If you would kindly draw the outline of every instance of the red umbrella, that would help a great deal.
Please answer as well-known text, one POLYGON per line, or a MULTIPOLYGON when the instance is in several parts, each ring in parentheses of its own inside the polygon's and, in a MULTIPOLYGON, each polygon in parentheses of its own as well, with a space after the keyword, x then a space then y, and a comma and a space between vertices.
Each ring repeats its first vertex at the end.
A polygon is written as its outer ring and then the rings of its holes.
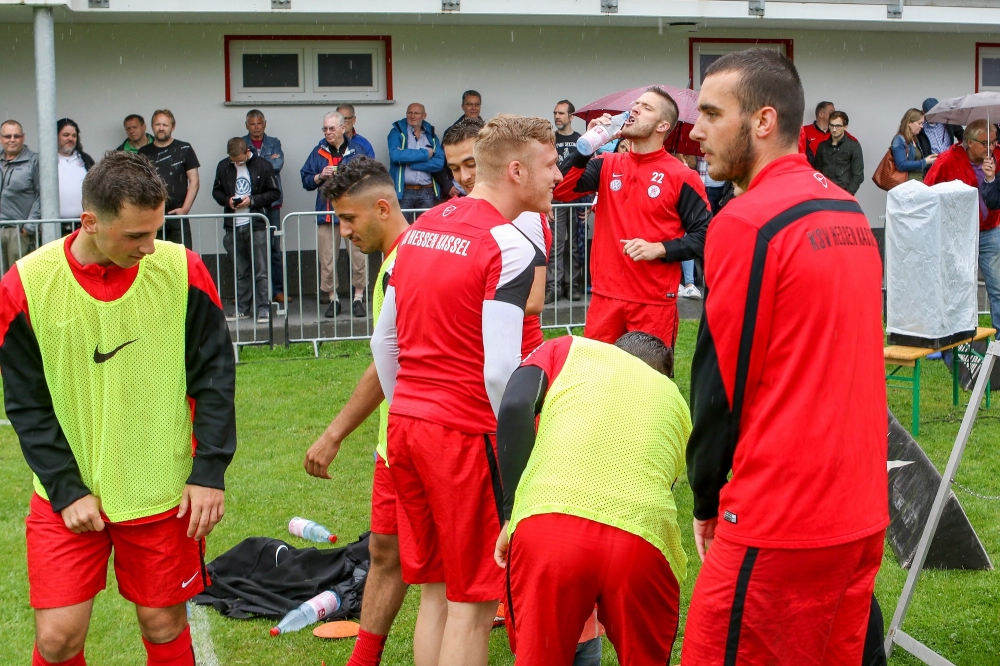
MULTIPOLYGON (((690 139, 691 126, 697 119, 699 113, 697 108, 698 92, 690 89, 684 89, 666 85, 658 85, 676 101, 679 113, 678 126, 671 131, 664 144, 668 151, 682 154, 702 156, 698 143, 690 139)), ((606 113, 614 115, 631 109, 635 101, 649 86, 643 86, 614 93, 580 108, 573 114, 587 122, 606 113)))

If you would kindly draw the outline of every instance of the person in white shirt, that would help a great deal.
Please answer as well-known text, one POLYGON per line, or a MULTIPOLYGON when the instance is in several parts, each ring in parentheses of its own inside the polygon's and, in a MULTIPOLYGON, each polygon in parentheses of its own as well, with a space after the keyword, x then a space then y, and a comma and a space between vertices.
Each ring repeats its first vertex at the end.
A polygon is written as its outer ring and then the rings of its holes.
MULTIPOLYGON (((77 219, 83 211, 82 202, 82 184, 87 172, 94 164, 94 160, 81 149, 79 125, 69 117, 57 121, 59 198, 60 204, 59 217, 77 219)), ((63 224, 63 235, 71 234, 74 224, 63 224)))

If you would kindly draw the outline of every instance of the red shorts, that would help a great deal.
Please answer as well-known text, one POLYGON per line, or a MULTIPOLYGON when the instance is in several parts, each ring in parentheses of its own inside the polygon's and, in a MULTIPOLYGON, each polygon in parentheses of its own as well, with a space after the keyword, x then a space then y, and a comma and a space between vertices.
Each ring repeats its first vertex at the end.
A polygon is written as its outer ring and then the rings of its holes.
POLYGON ((140 606, 163 608, 183 603, 203 591, 208 580, 203 558, 204 543, 187 537, 188 518, 176 519, 176 508, 155 517, 115 524, 105 521, 105 530, 73 534, 66 526, 60 514, 53 512, 49 502, 34 493, 26 521, 27 557, 31 607, 37 609, 56 608, 78 604, 93 598, 106 587, 108 561, 113 549, 115 575, 120 593, 126 599, 140 606))
POLYGON ((673 347, 676 340, 678 317, 676 301, 672 299, 656 305, 621 300, 594 294, 591 299, 586 317, 584 337, 613 344, 624 334, 631 331, 641 331, 657 337, 668 347, 673 347))
POLYGON ((447 599, 454 602, 482 602, 500 600, 503 589, 503 571, 492 559, 499 532, 502 501, 493 435, 463 433, 425 420, 389 414, 388 439, 393 458, 390 470, 400 505, 412 529, 412 533, 400 532, 400 550, 404 581, 410 584, 445 582, 447 599))
POLYGON ((511 643, 516 652, 516 666, 563 664, 568 666, 573 662, 581 627, 598 603, 598 616, 623 666, 662 666, 668 663, 677 632, 679 612, 679 585, 662 553, 642 538, 614 527, 586 519, 564 514, 542 514, 527 518, 518 524, 511 541, 508 563, 509 620, 513 627, 511 643))
POLYGON ((391 473, 382 458, 376 452, 372 499, 371 529, 373 533, 394 536, 404 534, 406 539, 400 538, 401 545, 405 541, 409 548, 403 571, 414 579, 443 580, 443 576, 440 572, 440 565, 429 562, 413 549, 413 536, 406 514, 400 514, 401 510, 396 500, 396 495, 391 473))
POLYGON ((682 659, 683 666, 717 666, 724 663, 808 666, 841 666, 861 663, 876 574, 881 564, 885 534, 881 531, 874 535, 838 546, 815 549, 755 549, 716 536, 696 582, 685 631, 682 659))

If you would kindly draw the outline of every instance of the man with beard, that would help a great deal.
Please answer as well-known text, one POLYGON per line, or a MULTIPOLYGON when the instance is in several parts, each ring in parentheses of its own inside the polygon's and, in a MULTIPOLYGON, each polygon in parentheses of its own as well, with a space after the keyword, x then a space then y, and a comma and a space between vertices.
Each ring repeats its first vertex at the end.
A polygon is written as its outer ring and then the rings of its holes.
MULTIPOLYGON (((574 201, 584 194, 598 192, 591 263, 593 297, 586 317, 585 336, 612 344, 626 332, 637 330, 656 336, 672 348, 676 337, 677 315, 676 303, 681 261, 701 256, 711 214, 704 185, 697 173, 663 150, 663 142, 678 120, 677 103, 663 90, 655 86, 646 90, 636 101, 620 134, 631 142, 631 152, 584 156, 573 150, 561 166, 565 177, 553 194, 558 201, 574 201)), ((599 124, 611 124, 609 114, 591 121, 588 130, 599 124)))
MULTIPOLYGON (((167 188, 166 215, 187 215, 190 211, 200 188, 199 171, 200 164, 190 143, 174 139, 172 135, 176 125, 175 117, 169 109, 154 110, 151 121, 154 132, 154 141, 139 148, 138 153, 151 161, 167 188)), ((179 220, 170 220, 164 224, 161 237, 165 240, 182 244, 188 249, 192 249, 192 235, 190 221, 186 218, 179 220)))
POLYGON ((685 666, 761 663, 802 666, 860 664, 875 579, 882 558, 884 531, 887 525, 886 400, 882 353, 881 262, 868 222, 855 198, 814 171, 795 145, 805 102, 800 77, 790 60, 768 49, 753 49, 723 56, 709 68, 699 96, 700 116, 690 135, 701 144, 713 180, 730 180, 746 192, 729 203, 713 221, 705 245, 706 302, 692 366, 691 393, 693 428, 687 451, 688 475, 694 498, 694 535, 703 562, 688 615, 682 659, 685 666))

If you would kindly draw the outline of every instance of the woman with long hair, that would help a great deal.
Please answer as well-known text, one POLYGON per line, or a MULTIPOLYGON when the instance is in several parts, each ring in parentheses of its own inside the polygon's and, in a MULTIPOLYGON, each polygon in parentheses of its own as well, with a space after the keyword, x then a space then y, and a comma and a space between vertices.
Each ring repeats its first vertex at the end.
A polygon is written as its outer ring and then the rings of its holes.
POLYGON ((924 124, 924 114, 920 109, 910 108, 902 117, 898 133, 892 140, 891 149, 893 157, 897 170, 908 173, 908 180, 923 180, 924 175, 937 158, 937 154, 922 155, 916 139, 924 124))

